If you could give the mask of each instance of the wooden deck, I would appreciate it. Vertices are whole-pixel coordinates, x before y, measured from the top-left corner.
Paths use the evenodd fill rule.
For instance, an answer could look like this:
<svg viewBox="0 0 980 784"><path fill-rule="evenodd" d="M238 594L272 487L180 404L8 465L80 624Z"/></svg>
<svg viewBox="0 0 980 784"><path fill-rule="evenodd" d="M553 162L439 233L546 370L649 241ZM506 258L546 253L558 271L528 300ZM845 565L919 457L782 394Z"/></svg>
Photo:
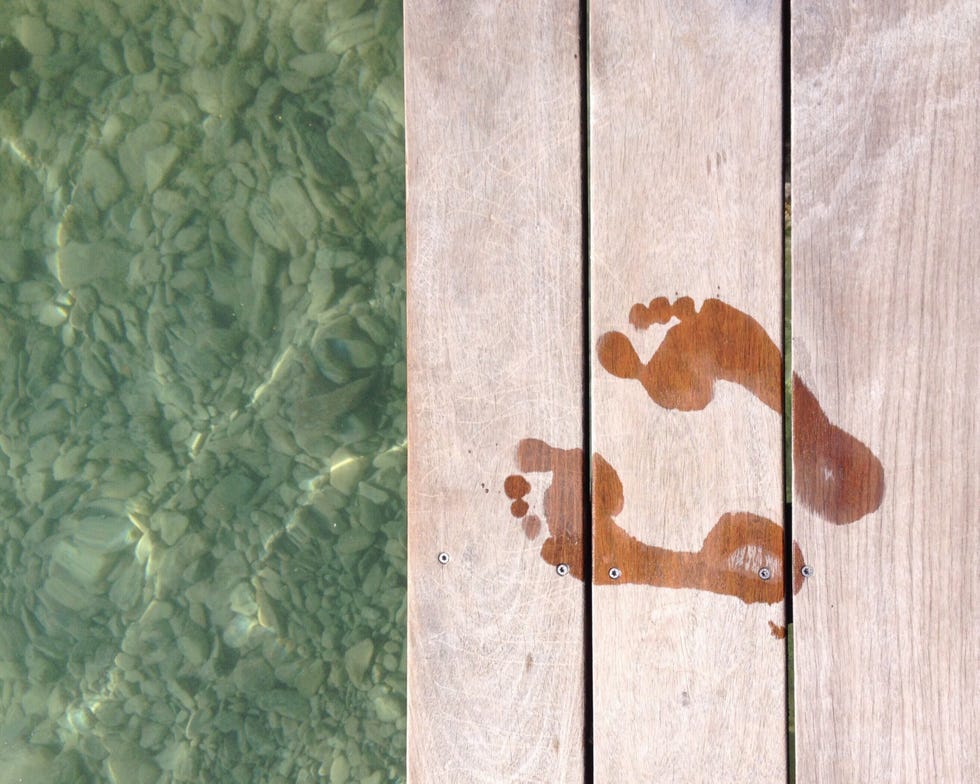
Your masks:
<svg viewBox="0 0 980 784"><path fill-rule="evenodd" d="M781 383L781 221L780 28L779 3L765 3L749 16L732 4L696 2L681 5L619 0L592 9L589 34L591 404L595 562L593 597L594 765L595 781L777 781L785 776L785 645L770 628L783 628L781 422ZM741 386L713 383L727 356L742 364L747 385L774 390L774 400L763 401ZM710 327L720 306L739 314L727 324ZM743 328L743 319L754 320L763 339L755 342ZM757 572L767 565L773 573L766 581Z"/></svg>
<svg viewBox="0 0 980 784"><path fill-rule="evenodd" d="M980 781L978 695L980 560L980 360L980 141L980 8L967 1L911 4L901 13L884 0L845 10L825 0L791 6L793 517L784 520L783 429L782 21L780 3L655 3L621 0L592 5L585 21L572 1L495 4L410 0L405 5L409 389L409 778L419 783L786 781L793 748L797 781ZM787 592L794 598L796 745L787 742Z"/></svg>
<svg viewBox="0 0 980 784"><path fill-rule="evenodd" d="M829 419L865 443L880 461L883 485L879 509L857 520L831 521L808 507L797 478L794 531L816 572L795 603L798 782L886 781L980 782L980 702L977 673L980 666L980 427L977 390L980 386L980 81L980 7L971 2L914 3L901 15L890 1L880 0L841 18L810 21L801 10L794 18L792 73L793 115L793 353L795 370L817 395ZM829 430L823 439L831 460L824 471L854 462L854 447ZM855 494L869 494L876 480L859 455L843 479Z"/></svg>
<svg viewBox="0 0 980 784"><path fill-rule="evenodd" d="M578 54L578 5L566 2L535 3L533 12L515 9L483 12L468 4L408 3L405 8L407 161L410 189L407 224L411 294L408 315L410 409L409 590L409 720L412 726L408 765L413 782L583 781L584 585L570 576L563 579L539 557L541 525L514 517L524 497L512 480L512 500L504 492L505 478L535 467L518 459L518 443L532 435L556 445L581 448L583 441L583 336ZM538 510L547 468L542 466L531 485ZM576 522L581 537L583 490L579 473Z"/></svg>

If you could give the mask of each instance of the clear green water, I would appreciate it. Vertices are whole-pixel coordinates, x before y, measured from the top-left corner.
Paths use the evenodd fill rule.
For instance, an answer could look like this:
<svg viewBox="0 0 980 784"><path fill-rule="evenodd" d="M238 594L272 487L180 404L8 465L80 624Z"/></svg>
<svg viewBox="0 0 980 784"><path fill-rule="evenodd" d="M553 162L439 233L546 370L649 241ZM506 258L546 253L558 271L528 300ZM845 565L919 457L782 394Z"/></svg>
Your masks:
<svg viewBox="0 0 980 784"><path fill-rule="evenodd" d="M405 552L404 173L400 3L380 0L0 0L0 782L382 782L403 780L405 761Z"/></svg>

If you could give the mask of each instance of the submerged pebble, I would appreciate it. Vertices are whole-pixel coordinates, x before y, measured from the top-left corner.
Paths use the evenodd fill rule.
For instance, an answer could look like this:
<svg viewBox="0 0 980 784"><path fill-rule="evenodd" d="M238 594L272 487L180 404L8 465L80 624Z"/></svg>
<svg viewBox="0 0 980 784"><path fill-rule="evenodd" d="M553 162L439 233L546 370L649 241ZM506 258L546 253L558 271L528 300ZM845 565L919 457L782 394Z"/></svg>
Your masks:
<svg viewBox="0 0 980 784"><path fill-rule="evenodd" d="M49 55L54 51L55 41L54 35L44 20L36 16L25 15L16 19L13 26L13 30L16 37L27 51L33 55L43 57Z"/></svg>
<svg viewBox="0 0 980 784"><path fill-rule="evenodd" d="M363 684L366 673L372 659L374 651L373 642L369 639L364 639L349 648L344 656L344 666L348 676L355 685Z"/></svg>

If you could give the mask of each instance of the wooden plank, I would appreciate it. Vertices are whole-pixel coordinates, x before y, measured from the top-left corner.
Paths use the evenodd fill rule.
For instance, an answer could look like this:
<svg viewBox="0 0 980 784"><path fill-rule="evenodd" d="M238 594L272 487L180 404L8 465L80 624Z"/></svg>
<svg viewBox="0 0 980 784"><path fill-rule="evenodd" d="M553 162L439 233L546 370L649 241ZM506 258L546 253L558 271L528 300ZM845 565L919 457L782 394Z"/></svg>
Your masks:
<svg viewBox="0 0 980 784"><path fill-rule="evenodd" d="M663 3L617 0L590 7L590 98L592 411L594 550L595 781L777 781L786 777L783 625L781 402L781 137L780 4L720 2Z"/></svg>
<svg viewBox="0 0 980 784"><path fill-rule="evenodd" d="M580 581L559 576L540 551L551 540L541 521L546 511L569 531L577 530L581 552L583 407L580 118L577 3L566 0L503 5L416 0L405 5L407 180L409 440L409 684L408 769L411 782L581 782L583 778L584 589ZM549 451L535 438L571 452Z"/></svg>
<svg viewBox="0 0 980 784"><path fill-rule="evenodd" d="M971 0L896 3L874 0L842 9L838 2L793 3L792 72L793 116L793 354L795 371L813 394L795 397L796 474L794 529L814 573L795 603L796 722L798 782L980 782L978 684L980 595L980 427L978 421L980 330L980 234L976 217L980 193L980 7Z"/></svg>

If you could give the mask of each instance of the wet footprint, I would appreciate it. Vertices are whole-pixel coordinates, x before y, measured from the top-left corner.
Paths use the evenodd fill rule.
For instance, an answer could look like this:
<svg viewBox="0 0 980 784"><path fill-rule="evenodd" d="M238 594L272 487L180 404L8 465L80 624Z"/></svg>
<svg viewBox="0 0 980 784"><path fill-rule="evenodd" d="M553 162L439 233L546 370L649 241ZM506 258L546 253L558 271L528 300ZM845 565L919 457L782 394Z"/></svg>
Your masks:
<svg viewBox="0 0 980 784"><path fill-rule="evenodd" d="M583 477L584 462L582 449L560 449L538 439L529 438L520 441L517 451L518 466L524 473L552 473L551 483L543 494L543 508L549 535L542 545L541 557L551 565L567 564L570 574L580 579L584 578L583 513L584 508ZM504 483L505 494L512 499L511 514L521 520L525 534L530 541L536 539L541 529L541 521L537 516L528 514L528 504L523 500L532 488L526 477L518 474L507 477Z"/></svg>
<svg viewBox="0 0 980 784"><path fill-rule="evenodd" d="M774 603L784 599L783 529L768 519L749 513L728 513L721 516L706 537L700 550L696 552L675 551L641 542L615 523L614 518L625 507L622 484L616 470L598 453L593 457L595 584L636 583L664 587L703 590L736 597L747 603ZM803 558L799 545L793 542L794 593L799 591L803 582Z"/></svg>
<svg viewBox="0 0 980 784"><path fill-rule="evenodd" d="M747 603L775 603L783 599L783 530L770 520L748 513L723 514L706 537L702 548L696 552L673 551L641 542L621 528L614 519L624 507L623 487L616 471L600 454L593 455L594 584L636 583L662 587L699 589L736 597ZM568 564L570 574L583 580L582 509L582 449L563 450L536 439L524 439L518 446L518 465L527 473L552 473L552 482L544 494L544 512L549 535L542 546L541 556L549 565ZM540 531L540 520L529 513L523 498L530 490L530 482L522 475L511 475L504 482L505 491L512 500L511 513L521 519L528 539L535 539ZM794 593L802 587L802 554L795 542L793 546Z"/></svg>
<svg viewBox="0 0 980 784"><path fill-rule="evenodd" d="M706 299L700 311L696 311L691 297L681 297L672 304L663 296L651 301L648 306L635 304L629 314L630 323L638 329L646 329L654 323L666 324L674 317L681 321L668 331L661 345L646 364L642 363L628 337L621 332L607 332L598 339L597 350L600 363L611 375L639 380L653 401L668 409L690 411L704 409L713 398L715 381L722 380L742 385L775 411L782 410L782 368L780 351L759 323L740 311L717 299Z"/></svg>
<svg viewBox="0 0 980 784"><path fill-rule="evenodd" d="M700 311L695 310L692 298L682 297L672 302L661 296L647 305L635 304L629 314L630 323L639 330L678 319L649 361L643 364L628 336L618 331L607 332L599 338L596 348L599 361L605 370L616 377L639 380L651 399L666 409L690 411L704 409L713 398L715 383L720 380L741 385L776 412L782 412L782 361L780 351L760 324L748 315L718 299L706 299ZM884 489L884 473L880 462L867 446L829 421L816 399L795 373L793 425L794 479L800 502L830 522L841 524L855 521L880 507Z"/></svg>
<svg viewBox="0 0 980 784"><path fill-rule="evenodd" d="M794 373L793 378L793 464L794 486L798 496L805 505L829 521L838 524L851 523L878 509L882 502L884 491L884 472L881 462L867 446L845 431L831 423L812 393Z"/></svg>

